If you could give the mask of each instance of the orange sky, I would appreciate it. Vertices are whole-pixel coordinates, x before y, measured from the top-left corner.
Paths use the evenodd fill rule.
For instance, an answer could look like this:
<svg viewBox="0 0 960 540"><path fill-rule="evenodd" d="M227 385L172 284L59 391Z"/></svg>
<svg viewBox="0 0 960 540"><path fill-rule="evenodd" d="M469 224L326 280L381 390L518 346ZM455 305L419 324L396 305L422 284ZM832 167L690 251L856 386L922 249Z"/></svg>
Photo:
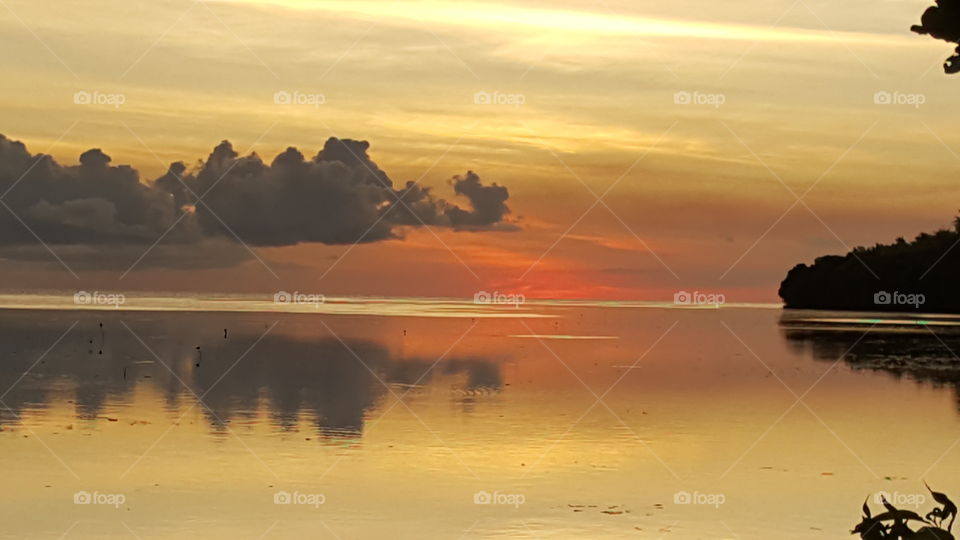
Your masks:
<svg viewBox="0 0 960 540"><path fill-rule="evenodd" d="M403 239L353 247L310 244L254 250L258 257L237 266L207 270L160 270L148 255L130 272L71 264L69 253L61 256L85 288L244 291L295 289L334 294L469 296L479 290L516 291L530 296L665 299L678 290L723 290L732 301L775 301L778 282L795 263L948 225L958 205L942 193L953 185L960 140L943 108L953 105L956 83L939 70L950 47L909 33L928 2L762 2L751 0L707 6L693 2L364 2L285 0L163 1L122 5L98 0L52 8L23 0L7 0L0 10L0 44L7 52L0 89L0 133L72 165L86 148L97 147L153 180L175 159L193 163L224 138L268 160L290 145L312 156L329 136L368 140L372 159L400 185L413 179L450 198L448 179L474 169L486 181L508 186L516 232L457 232L419 228L406 231ZM8 288L76 288L78 280L43 249L34 260L2 260ZM76 105L71 98L78 91L123 95L123 105ZM277 105L276 91L323 96L323 104ZM895 97L923 95L923 105L876 103L878 91ZM476 94L500 96L502 103L478 103Z"/></svg>

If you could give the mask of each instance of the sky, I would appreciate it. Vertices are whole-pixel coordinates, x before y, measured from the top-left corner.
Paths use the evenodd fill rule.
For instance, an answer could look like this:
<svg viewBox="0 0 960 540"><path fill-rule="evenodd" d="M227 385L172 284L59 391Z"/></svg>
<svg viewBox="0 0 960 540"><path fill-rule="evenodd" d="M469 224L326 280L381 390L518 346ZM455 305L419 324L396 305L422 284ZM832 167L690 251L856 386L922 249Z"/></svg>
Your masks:
<svg viewBox="0 0 960 540"><path fill-rule="evenodd" d="M0 234L0 263L5 289L232 292L301 291L330 295L471 296L480 290L523 294L529 297L667 300L677 291L718 291L734 302L777 302L777 286L792 265L950 225L958 209L947 193L960 162L960 134L951 128L955 80L941 71L950 45L910 33L929 1L628 1L414 2L275 0L72 2L1 0L0 9L3 76L0 83L0 134L26 147L9 147L0 168L5 234ZM264 162L217 169L214 150L226 139L239 157L255 153ZM308 181L347 182L318 192L273 159L293 146L304 158L290 158ZM409 183L421 197L416 213L402 208L375 222ZM210 198L182 211L180 183ZM370 146L346 146L348 165L333 163L340 140L366 141ZM185 165L158 186L174 161ZM54 158L28 171L40 153ZM77 181L99 186L84 192Z"/></svg>

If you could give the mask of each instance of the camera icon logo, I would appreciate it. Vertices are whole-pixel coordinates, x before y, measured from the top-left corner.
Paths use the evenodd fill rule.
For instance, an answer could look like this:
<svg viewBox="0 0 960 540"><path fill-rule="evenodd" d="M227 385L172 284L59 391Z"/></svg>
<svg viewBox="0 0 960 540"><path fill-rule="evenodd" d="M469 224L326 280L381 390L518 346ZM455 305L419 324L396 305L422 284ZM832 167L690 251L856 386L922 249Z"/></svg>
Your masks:
<svg viewBox="0 0 960 540"><path fill-rule="evenodd" d="M688 105L692 103L692 93L685 91L675 92L674 97L674 103L678 105Z"/></svg>
<svg viewBox="0 0 960 540"><path fill-rule="evenodd" d="M273 495L274 504L281 505L288 505L292 503L292 498L290 493L285 491L278 491Z"/></svg>
<svg viewBox="0 0 960 540"><path fill-rule="evenodd" d="M274 104L279 105L290 105L292 102L292 96L290 92L281 90L274 93L273 98Z"/></svg>
<svg viewBox="0 0 960 540"><path fill-rule="evenodd" d="M874 303L877 305L887 305L891 304L892 300L892 296L889 292L881 291L874 294Z"/></svg>
<svg viewBox="0 0 960 540"><path fill-rule="evenodd" d="M886 502L894 500L889 492L881 491L874 494L873 499L874 504L883 504Z"/></svg>
<svg viewBox="0 0 960 540"><path fill-rule="evenodd" d="M679 291L674 294L674 303L678 305L690 305L693 299L691 294L686 291Z"/></svg>
<svg viewBox="0 0 960 540"><path fill-rule="evenodd" d="M90 293L85 291L79 291L74 294L74 301L75 305L86 305L91 303L91 299L92 297Z"/></svg>
<svg viewBox="0 0 960 540"><path fill-rule="evenodd" d="M293 300L293 296L289 293L285 291L280 291L274 294L274 303L291 303Z"/></svg>
<svg viewBox="0 0 960 540"><path fill-rule="evenodd" d="M483 505L488 505L492 503L493 496L489 492L481 490L475 493L473 497L474 504Z"/></svg>
<svg viewBox="0 0 960 540"><path fill-rule="evenodd" d="M490 303L491 299L490 293L484 291L480 291L474 294L474 304L485 304Z"/></svg>
<svg viewBox="0 0 960 540"><path fill-rule="evenodd" d="M674 494L674 503L680 505L688 505L692 503L692 497L691 493L685 491L681 491Z"/></svg>
<svg viewBox="0 0 960 540"><path fill-rule="evenodd" d="M485 91L479 91L474 94L474 103L478 105L488 105L492 103L492 97L490 93Z"/></svg>
<svg viewBox="0 0 960 540"><path fill-rule="evenodd" d="M74 504L82 504L87 505L92 503L92 496L89 492L85 491L77 491L73 496Z"/></svg>
<svg viewBox="0 0 960 540"><path fill-rule="evenodd" d="M90 92L84 91L79 91L73 94L73 103L79 105L90 105L92 102L92 96Z"/></svg>
<svg viewBox="0 0 960 540"><path fill-rule="evenodd" d="M892 103L892 94L887 91L879 91L874 94L874 103L878 105L888 105Z"/></svg>

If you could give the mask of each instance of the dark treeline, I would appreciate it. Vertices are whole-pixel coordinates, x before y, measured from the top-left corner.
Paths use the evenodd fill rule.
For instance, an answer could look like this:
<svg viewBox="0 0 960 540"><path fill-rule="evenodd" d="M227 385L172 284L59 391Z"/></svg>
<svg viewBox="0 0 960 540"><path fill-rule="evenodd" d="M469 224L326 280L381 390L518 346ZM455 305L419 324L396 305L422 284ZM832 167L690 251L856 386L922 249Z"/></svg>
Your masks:
<svg viewBox="0 0 960 540"><path fill-rule="evenodd" d="M787 308L831 309L843 310L937 312L960 313L960 246L960 216L954 220L954 230L943 229L932 234L922 233L911 242L899 238L890 245L878 244L871 248L858 247L844 256L832 255L817 258L813 265L799 264L790 270L780 287L779 294Z"/></svg>

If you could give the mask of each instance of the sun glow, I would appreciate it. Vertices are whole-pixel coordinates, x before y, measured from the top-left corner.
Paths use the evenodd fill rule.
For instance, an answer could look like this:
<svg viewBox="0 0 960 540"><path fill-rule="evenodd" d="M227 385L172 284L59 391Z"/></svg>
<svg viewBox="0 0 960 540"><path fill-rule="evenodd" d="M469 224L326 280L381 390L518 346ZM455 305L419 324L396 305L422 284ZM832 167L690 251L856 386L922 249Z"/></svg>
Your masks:
<svg viewBox="0 0 960 540"><path fill-rule="evenodd" d="M414 22L420 25L425 23L493 29L498 32L540 30L594 36L636 36L779 42L834 43L840 42L885 45L900 41L890 37L863 33L753 25L712 23L631 16L618 16L570 10L539 9L501 5L492 10L492 5L466 2L430 1L417 2L278 0L212 0L223 3L262 5L271 5L291 9L333 12L372 18Z"/></svg>

